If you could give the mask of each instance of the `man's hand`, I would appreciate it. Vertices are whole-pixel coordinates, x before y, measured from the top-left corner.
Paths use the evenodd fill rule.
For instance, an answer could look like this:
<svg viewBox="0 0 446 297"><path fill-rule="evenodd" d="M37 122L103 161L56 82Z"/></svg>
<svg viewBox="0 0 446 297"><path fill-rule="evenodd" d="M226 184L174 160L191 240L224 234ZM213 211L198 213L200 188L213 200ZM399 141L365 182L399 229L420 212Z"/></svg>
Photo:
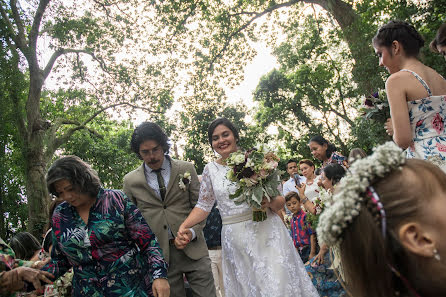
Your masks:
<svg viewBox="0 0 446 297"><path fill-rule="evenodd" d="M177 233L177 237L175 238L175 242L174 242L177 249L184 249L191 240L192 238L192 233L190 229L188 228L184 228L180 226L180 228L178 232Z"/></svg>
<svg viewBox="0 0 446 297"><path fill-rule="evenodd" d="M169 297L170 295L170 287L168 282L167 279L160 278L153 280L152 289L153 295L156 297Z"/></svg>

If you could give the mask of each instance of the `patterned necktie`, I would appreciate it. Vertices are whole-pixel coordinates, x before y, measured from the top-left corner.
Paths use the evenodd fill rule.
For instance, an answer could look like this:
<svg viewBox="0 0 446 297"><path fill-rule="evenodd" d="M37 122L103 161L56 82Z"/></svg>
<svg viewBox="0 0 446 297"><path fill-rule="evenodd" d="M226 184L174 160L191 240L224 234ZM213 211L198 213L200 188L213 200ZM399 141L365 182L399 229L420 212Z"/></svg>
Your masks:
<svg viewBox="0 0 446 297"><path fill-rule="evenodd" d="M155 172L157 176L157 179L159 187L160 194L162 201L164 201L166 194L166 189L163 177L162 178L161 172L162 168L158 168L160 169L154 170L152 171Z"/></svg>

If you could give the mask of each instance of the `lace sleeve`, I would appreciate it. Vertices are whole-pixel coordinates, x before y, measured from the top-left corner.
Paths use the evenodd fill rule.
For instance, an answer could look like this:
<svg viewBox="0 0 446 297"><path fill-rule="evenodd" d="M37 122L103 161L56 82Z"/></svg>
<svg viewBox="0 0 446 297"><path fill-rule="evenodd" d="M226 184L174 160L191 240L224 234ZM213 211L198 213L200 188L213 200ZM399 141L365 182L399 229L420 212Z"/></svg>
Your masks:
<svg viewBox="0 0 446 297"><path fill-rule="evenodd" d="M208 166L206 166L203 171L201 184L200 186L199 197L198 201L195 207L197 207L207 212L211 212L213 206L215 202L215 196L212 185L211 178Z"/></svg>

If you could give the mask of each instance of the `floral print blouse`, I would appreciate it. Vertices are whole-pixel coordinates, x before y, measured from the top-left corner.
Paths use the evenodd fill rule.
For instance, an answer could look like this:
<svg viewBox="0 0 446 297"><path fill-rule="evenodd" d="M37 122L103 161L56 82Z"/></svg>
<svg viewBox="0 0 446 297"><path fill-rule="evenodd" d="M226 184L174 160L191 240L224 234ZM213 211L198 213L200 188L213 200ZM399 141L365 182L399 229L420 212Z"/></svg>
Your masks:
<svg viewBox="0 0 446 297"><path fill-rule="evenodd" d="M440 159L444 162L446 159L446 132L444 128L444 123L446 116L446 96L432 96L431 90L423 79L414 72L404 69L400 71L407 71L413 74L420 82L426 90L429 96L421 99L407 102L412 133L413 138L413 142L407 151L407 157L410 158L431 159L435 157Z"/></svg>
<svg viewBox="0 0 446 297"><path fill-rule="evenodd" d="M337 152L333 152L328 160L322 165L322 169L328 165L329 164L336 164L336 163L344 167L344 168L348 168L348 165L347 158L341 154Z"/></svg>
<svg viewBox="0 0 446 297"><path fill-rule="evenodd" d="M152 296L151 285L154 279L167 278L167 264L163 258L162 251L154 234L135 205L121 191L101 189L94 204L91 208L87 225L81 218L75 208L65 201L57 207L53 215L53 247L51 255L51 261L41 269L51 272L57 277L61 276L72 266L74 270L73 285L73 296L117 296Z"/></svg>

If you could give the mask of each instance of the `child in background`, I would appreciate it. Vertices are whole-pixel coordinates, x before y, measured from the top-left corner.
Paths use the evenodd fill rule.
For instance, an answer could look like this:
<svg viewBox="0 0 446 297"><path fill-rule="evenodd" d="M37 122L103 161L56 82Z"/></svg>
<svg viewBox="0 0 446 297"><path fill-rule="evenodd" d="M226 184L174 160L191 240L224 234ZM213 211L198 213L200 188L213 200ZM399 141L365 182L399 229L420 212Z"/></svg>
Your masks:
<svg viewBox="0 0 446 297"><path fill-rule="evenodd" d="M302 209L299 195L295 192L290 192L285 196L286 204L287 208L291 211L293 215L290 223L291 231L291 235L295 246L303 262L306 263L310 259L314 257L316 252L316 244L315 235L309 224L306 219L306 213Z"/></svg>

